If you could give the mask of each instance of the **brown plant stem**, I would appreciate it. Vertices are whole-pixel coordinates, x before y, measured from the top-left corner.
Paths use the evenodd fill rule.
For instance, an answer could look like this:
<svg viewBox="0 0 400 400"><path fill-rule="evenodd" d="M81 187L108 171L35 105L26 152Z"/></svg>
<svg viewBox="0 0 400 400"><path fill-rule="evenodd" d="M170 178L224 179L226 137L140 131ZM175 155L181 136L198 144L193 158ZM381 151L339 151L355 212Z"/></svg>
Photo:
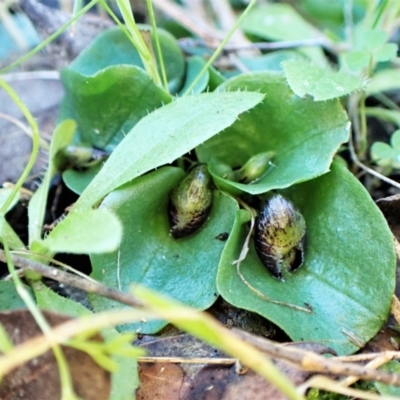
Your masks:
<svg viewBox="0 0 400 400"><path fill-rule="evenodd" d="M284 360L295 365L300 368L307 371L328 373L340 376L356 376L362 379L372 381L377 381L393 385L400 386L400 375L376 370L372 368L341 361L341 360L333 358L329 359L312 352L283 345L264 338L258 337L244 331L237 329L233 329L234 333L240 338L256 347L272 357ZM97 294L129 306L143 309L144 305L140 300L129 294L105 286L100 283L82 278L49 266L12 254L11 257L12 261L16 266L25 271L33 271L47 277L89 292ZM391 352L385 355L387 359L400 358L400 352ZM4 251L0 249L0 261L6 261ZM373 358L375 358L381 354L375 354ZM363 356L368 358L368 354Z"/></svg>

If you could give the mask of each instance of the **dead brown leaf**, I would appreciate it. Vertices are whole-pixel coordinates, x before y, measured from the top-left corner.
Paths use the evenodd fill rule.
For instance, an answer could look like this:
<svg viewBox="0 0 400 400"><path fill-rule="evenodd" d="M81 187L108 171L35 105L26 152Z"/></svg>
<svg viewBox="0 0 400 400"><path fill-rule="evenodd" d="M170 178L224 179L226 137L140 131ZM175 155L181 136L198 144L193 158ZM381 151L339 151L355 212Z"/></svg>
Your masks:
<svg viewBox="0 0 400 400"><path fill-rule="evenodd" d="M135 398L138 400L173 400L182 399L188 389L190 384L190 380L182 369L178 364L166 363L141 363L139 367L140 387Z"/></svg>
<svg viewBox="0 0 400 400"><path fill-rule="evenodd" d="M3 378L0 387L0 400L6 400L22 399L27 400L51 400L60 399L60 382L58 366L51 350L41 356L34 359L12 371ZM108 400L111 386L110 379L110 374L97 365L90 356L83 352L69 347L61 347L70 368L75 393L84 400ZM42 333L28 310L17 310L0 313L0 321L14 344L17 345ZM55 326L71 318L50 312L42 311L50 326ZM100 336L96 335L95 339L101 340Z"/></svg>
<svg viewBox="0 0 400 400"><path fill-rule="evenodd" d="M278 390L263 378L251 370L243 374L238 374L236 366L198 364L194 365L168 363L170 362L156 362L151 364L139 363L139 375L141 384L137 394L137 400L163 399L172 400L235 400L239 398L243 400L259 400L269 399L280 400L286 399ZM217 350L188 335L180 335L153 340L142 345L147 349L149 356L157 357L184 357L189 359L208 358L218 359L225 356ZM296 385L304 382L312 374L300 370L284 362L273 360L279 369ZM321 352L320 345L315 348L311 344L307 344L307 350Z"/></svg>

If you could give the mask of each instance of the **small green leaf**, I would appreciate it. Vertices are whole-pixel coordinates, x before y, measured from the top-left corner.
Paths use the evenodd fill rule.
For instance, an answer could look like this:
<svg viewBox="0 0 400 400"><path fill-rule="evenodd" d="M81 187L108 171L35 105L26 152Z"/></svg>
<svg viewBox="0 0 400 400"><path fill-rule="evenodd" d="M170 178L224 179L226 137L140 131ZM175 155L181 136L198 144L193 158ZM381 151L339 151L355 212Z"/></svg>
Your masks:
<svg viewBox="0 0 400 400"><path fill-rule="evenodd" d="M57 155L59 151L71 143L76 129L76 123L71 120L63 120L56 128L53 134L50 146L48 166L44 177L42 183L30 200L28 207L29 225L28 224L29 241L30 245L34 241L41 238L46 208L48 192L50 186L51 180L58 170L57 161Z"/></svg>
<svg viewBox="0 0 400 400"><path fill-rule="evenodd" d="M361 184L341 163L333 163L331 172L321 177L289 188L281 193L297 206L305 218L307 241L304 264L300 269L286 277L285 282L279 281L272 276L261 262L251 241L249 253L241 265L241 272L250 285L268 297L269 301L253 292L240 278L232 262L238 258L248 231L247 217L240 212L222 255L217 278L217 286L224 299L233 305L256 312L280 326L293 340L318 341L333 348L340 354L348 354L356 351L375 335L387 318L395 285L396 260L391 232L383 216Z"/></svg>
<svg viewBox="0 0 400 400"><path fill-rule="evenodd" d="M92 277L108 286L128 291L131 284L136 282L199 309L205 309L215 301L217 294L215 281L219 258L225 243L217 238L221 233L230 232L237 207L236 201L215 190L210 217L201 229L189 236L181 239L174 239L170 234L170 225L168 215L168 209L170 192L184 177L183 171L177 168L165 167L136 179L132 182L110 193L104 200L100 209L111 209L120 219L123 224L124 236L118 251L111 254L91 255L93 272ZM150 333L154 333L166 325L165 321L153 320L138 324L125 325L120 329ZM95 311L99 311L118 306L115 302L96 296L90 296Z"/></svg>
<svg viewBox="0 0 400 400"><path fill-rule="evenodd" d="M380 382L375 382L374 385L381 395L386 396L400 396L400 388L396 386L390 385L385 384ZM395 360L391 361L390 361L382 366L379 370L389 372L395 374L400 374L400 365L399 361Z"/></svg>
<svg viewBox="0 0 400 400"><path fill-rule="evenodd" d="M372 144L370 152L371 152L371 158L380 166L393 168L400 169L400 130L396 130L392 135L390 140L391 146L386 143L377 141Z"/></svg>
<svg viewBox="0 0 400 400"><path fill-rule="evenodd" d="M378 165L383 166L392 166L393 164L393 159L394 151L392 147L386 143L377 141L372 144L370 151L372 160L376 162Z"/></svg>
<svg viewBox="0 0 400 400"><path fill-rule="evenodd" d="M364 87L364 81L358 77L349 74L343 71L332 71L313 65L306 61L300 60L287 60L282 63L286 77L291 88L298 96L303 97L306 95L312 95L315 101L319 101L342 97L351 93Z"/></svg>
<svg viewBox="0 0 400 400"><path fill-rule="evenodd" d="M208 70L209 76L209 81L208 83L209 87L209 91L213 91L220 85L225 81L225 79L221 73L212 66L210 66Z"/></svg>
<svg viewBox="0 0 400 400"><path fill-rule="evenodd" d="M240 57L240 61L247 67L249 71L262 71L267 70L283 72L283 69L281 65L283 61L291 59L297 59L301 58L306 59L301 53L295 51L289 50L279 50L270 53L255 57Z"/></svg>
<svg viewBox="0 0 400 400"><path fill-rule="evenodd" d="M355 50L345 54L343 57L343 61L345 62L349 69L355 72L361 71L369 65L371 58L371 54L368 52L359 50Z"/></svg>
<svg viewBox="0 0 400 400"><path fill-rule="evenodd" d="M14 282L1 280L0 283L0 296L1 300L0 305L0 310L5 311L17 309L22 308L27 308L24 302L21 298L16 289ZM25 289L31 293L31 289L26 286Z"/></svg>
<svg viewBox="0 0 400 400"><path fill-rule="evenodd" d="M398 49L398 45L394 43L387 43L379 49L378 50L374 52L374 59L379 62L382 62L389 61L396 57Z"/></svg>
<svg viewBox="0 0 400 400"><path fill-rule="evenodd" d="M198 56L193 56L188 58L186 62L187 64L185 81L184 86L180 89L180 94L184 94L190 86L202 69L206 63L202 57ZM200 80L192 90L190 94L195 94L202 93L207 87L210 77L209 71L206 71L202 76Z"/></svg>
<svg viewBox="0 0 400 400"><path fill-rule="evenodd" d="M68 169L62 173L62 177L64 182L69 189L78 194L82 193L90 183L98 172L99 172L103 165L99 164L94 166L83 171L79 171L71 169Z"/></svg>
<svg viewBox="0 0 400 400"><path fill-rule="evenodd" d="M237 119L238 115L260 103L264 96L258 93L235 92L237 93L209 93L181 98L153 112L141 120L125 137L106 162L75 204L76 208L89 208L95 204L114 189L149 171L162 165L169 164L198 145L229 126Z"/></svg>
<svg viewBox="0 0 400 400"><path fill-rule="evenodd" d="M375 29L371 30L368 30L361 33L360 32L361 37L360 42L362 47L372 52L384 45L389 38L389 35L385 32L381 30Z"/></svg>
<svg viewBox="0 0 400 400"><path fill-rule="evenodd" d="M3 244L5 240L6 241L7 241L9 248L15 250L21 250L25 249L25 245L24 244L16 233L6 220L4 216L0 216L0 240Z"/></svg>
<svg viewBox="0 0 400 400"><path fill-rule="evenodd" d="M52 253L62 252L79 254L102 253L113 251L118 247L122 236L122 228L120 223L114 214L107 210L98 210L72 211L67 218L60 222L41 243Z"/></svg>

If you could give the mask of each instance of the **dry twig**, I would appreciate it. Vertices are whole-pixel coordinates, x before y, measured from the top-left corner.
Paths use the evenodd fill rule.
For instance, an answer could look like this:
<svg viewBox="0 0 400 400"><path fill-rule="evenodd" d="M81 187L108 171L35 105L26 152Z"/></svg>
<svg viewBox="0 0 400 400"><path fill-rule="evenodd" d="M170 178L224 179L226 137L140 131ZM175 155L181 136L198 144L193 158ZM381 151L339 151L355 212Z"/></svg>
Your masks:
<svg viewBox="0 0 400 400"><path fill-rule="evenodd" d="M356 376L364 380L377 381L398 386L400 386L400 375L390 373L382 371L377 371L370 367L366 367L361 365L356 365L333 358L329 359L312 352L288 347L263 338L258 337L237 329L234 329L235 334L243 340L250 343L272 357L284 360L304 370L312 372L322 372L342 376ZM19 268L36 272L44 276L89 292L94 293L127 305L137 308L144 308L140 300L124 292L107 287L97 282L88 280L42 264L13 254L12 259L13 263ZM387 359L396 358L400 358L400 352L394 352L390 355L387 351L385 355ZM4 252L0 249L0 261L6 261ZM375 359L379 354L374 355Z"/></svg>
<svg viewBox="0 0 400 400"><path fill-rule="evenodd" d="M378 381L393 385L400 386L400 375L390 373L382 371L376 371L375 369L361 365L356 365L337 360L333 358L329 359L309 351L300 350L298 349L285 347L284 345L279 345L269 340L252 335L247 332L241 331L234 329L235 333L245 341L266 352L273 357L285 360L306 371L317 372L322 372L340 376L351 376L353 375L368 381Z"/></svg>

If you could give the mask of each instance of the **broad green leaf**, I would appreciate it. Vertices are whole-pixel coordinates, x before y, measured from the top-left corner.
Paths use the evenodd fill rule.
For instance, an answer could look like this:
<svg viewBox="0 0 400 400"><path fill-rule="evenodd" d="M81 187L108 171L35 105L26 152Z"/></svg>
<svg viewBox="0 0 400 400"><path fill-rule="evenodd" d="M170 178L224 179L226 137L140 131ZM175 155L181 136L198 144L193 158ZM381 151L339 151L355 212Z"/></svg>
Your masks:
<svg viewBox="0 0 400 400"><path fill-rule="evenodd" d="M155 168L170 163L229 126L237 119L238 115L260 103L264 96L258 93L234 92L236 93L209 93L181 98L153 112L144 118L129 132L107 160L101 170L92 181L75 204L76 208L89 208L95 204L114 189Z"/></svg>
<svg viewBox="0 0 400 400"><path fill-rule="evenodd" d="M202 69L206 63L202 57L198 56L193 56L187 59L186 75L184 84L180 91L181 95L185 93ZM202 93L207 87L210 77L209 71L206 71L202 76L200 80L192 90L190 94L195 94Z"/></svg>
<svg viewBox="0 0 400 400"><path fill-rule="evenodd" d="M308 61L300 60L287 60L282 63L286 77L291 88L298 96L303 97L306 95L312 95L315 101L319 101L332 99L344 96L349 94L364 87L364 81L360 78L343 71L333 71L310 64Z"/></svg>
<svg viewBox="0 0 400 400"><path fill-rule="evenodd" d="M57 153L65 147L71 144L76 127L76 123L71 120L65 120L57 126L53 134L50 145L48 166L44 177L42 183L36 191L29 202L28 209L29 222L28 226L29 240L30 245L33 241L41 239L42 231L46 209L48 191L50 187L51 180L58 171L57 160L56 161Z"/></svg>
<svg viewBox="0 0 400 400"><path fill-rule="evenodd" d="M392 385L388 385L380 382L374 382L375 386L379 393L386 396L400 396L400 388ZM379 370L389 372L395 374L400 374L400 365L399 361L395 360L391 361L390 361L382 366Z"/></svg>
<svg viewBox="0 0 400 400"><path fill-rule="evenodd" d="M67 218L58 223L45 239L39 242L50 252L55 253L62 252L78 254L103 253L114 251L119 245L122 235L122 227L120 222L112 212L104 209L100 210L72 211Z"/></svg>
<svg viewBox="0 0 400 400"><path fill-rule="evenodd" d="M104 200L100 209L110 209L122 220L124 235L119 250L109 254L91 255L92 267L92 277L108 286L127 291L132 283L138 283L198 309L208 308L215 300L217 296L215 280L220 256L225 243L217 238L221 233L230 232L237 206L235 201L218 191L214 192L213 206L209 219L201 229L188 237L178 240L169 235L168 205L170 192L184 176L183 170L176 168L166 167L141 177L109 194ZM124 329L150 333L154 333L166 325L164 321L155 320L139 324L123 326ZM115 302L96 296L91 296L91 302L96 312L118 306Z"/></svg>
<svg viewBox="0 0 400 400"><path fill-rule="evenodd" d="M396 90L400 89L400 71L397 69L384 69L384 70L376 72L371 78L368 82L366 88L368 96L374 94L381 92L392 90Z"/></svg>
<svg viewBox="0 0 400 400"><path fill-rule="evenodd" d="M285 305L273 303L261 297L248 288L238 275L232 262L238 258L248 231L247 216L239 213L221 258L217 279L218 290L225 300L234 305L257 313L277 324L295 341L300 340L320 342L335 349L339 354L347 354L355 352L374 336L387 318L395 285L396 260L392 235L383 216L359 181L340 163L334 163L331 172L321 177L290 188L282 193L293 201L305 217L307 228L307 240L304 265L283 282L273 278L261 262L251 240L249 253L241 265L241 272L250 285L272 300L285 303ZM293 308L293 306L301 307L303 311Z"/></svg>
<svg viewBox="0 0 400 400"><path fill-rule="evenodd" d="M111 379L112 384L111 391L110 400L133 399L133 394L139 385L137 365L137 361L133 358L113 355L112 358L118 365L118 370L112 374ZM36 285L35 291L35 295L37 303L40 308L58 313L62 313L76 318L92 314L91 311L86 308L81 304L70 299L62 297L43 285ZM106 341L113 341L121 335L113 328L108 328L100 332Z"/></svg>
<svg viewBox="0 0 400 400"><path fill-rule="evenodd" d="M0 305L0 310L3 311L18 309L23 308L27 308L24 302L21 298L16 289L14 282L10 281L4 281L3 279L0 283L0 296L1 300ZM32 292L30 288L26 286L25 288L28 292Z"/></svg>
<svg viewBox="0 0 400 400"><path fill-rule="evenodd" d="M66 94L63 100L60 119L71 118L77 121L78 127L78 141L102 149L113 150L131 128L142 118L155 109L171 101L171 97L153 82L144 71L138 67L129 65L115 65L103 69L91 76L87 76L77 72L73 69L63 69L62 74L62 80L66 90Z"/></svg>
<svg viewBox="0 0 400 400"><path fill-rule="evenodd" d="M302 18L293 7L288 4L265 4L253 8L244 20L242 24L242 28L245 33L257 36L266 40L283 41L323 38L323 34L317 29ZM302 47L298 50L319 65L322 66L329 66L321 48Z"/></svg>
<svg viewBox="0 0 400 400"><path fill-rule="evenodd" d="M295 96L288 86L282 73L271 72L248 73L232 79L221 86L221 90L233 91L240 90L251 90L265 93L264 101L248 112L240 116L239 120L223 132L195 149L201 162L221 162L233 167L243 166L250 157L263 152L272 151L276 154L272 161L273 165L264 177L256 183L247 185L233 182L220 178L211 164L210 170L213 174L214 180L221 189L230 191L229 187L253 194L260 194L273 189L289 187L295 183L311 179L328 172L333 156L342 143L348 140L349 124L346 114L337 100L326 102L315 102L310 99L303 99Z"/></svg>
<svg viewBox="0 0 400 400"><path fill-rule="evenodd" d="M134 65L143 68L143 64L139 55L134 46L125 34L118 26L107 30L100 34L95 39L71 64L69 68L80 74L87 76L95 75L101 70L111 66L124 65ZM185 63L183 54L175 38L169 33L162 29L157 29L159 39L168 81L170 93L175 93L180 89L185 71ZM138 24L138 29L152 31L151 26ZM153 48L155 49L154 37L152 33Z"/></svg>

